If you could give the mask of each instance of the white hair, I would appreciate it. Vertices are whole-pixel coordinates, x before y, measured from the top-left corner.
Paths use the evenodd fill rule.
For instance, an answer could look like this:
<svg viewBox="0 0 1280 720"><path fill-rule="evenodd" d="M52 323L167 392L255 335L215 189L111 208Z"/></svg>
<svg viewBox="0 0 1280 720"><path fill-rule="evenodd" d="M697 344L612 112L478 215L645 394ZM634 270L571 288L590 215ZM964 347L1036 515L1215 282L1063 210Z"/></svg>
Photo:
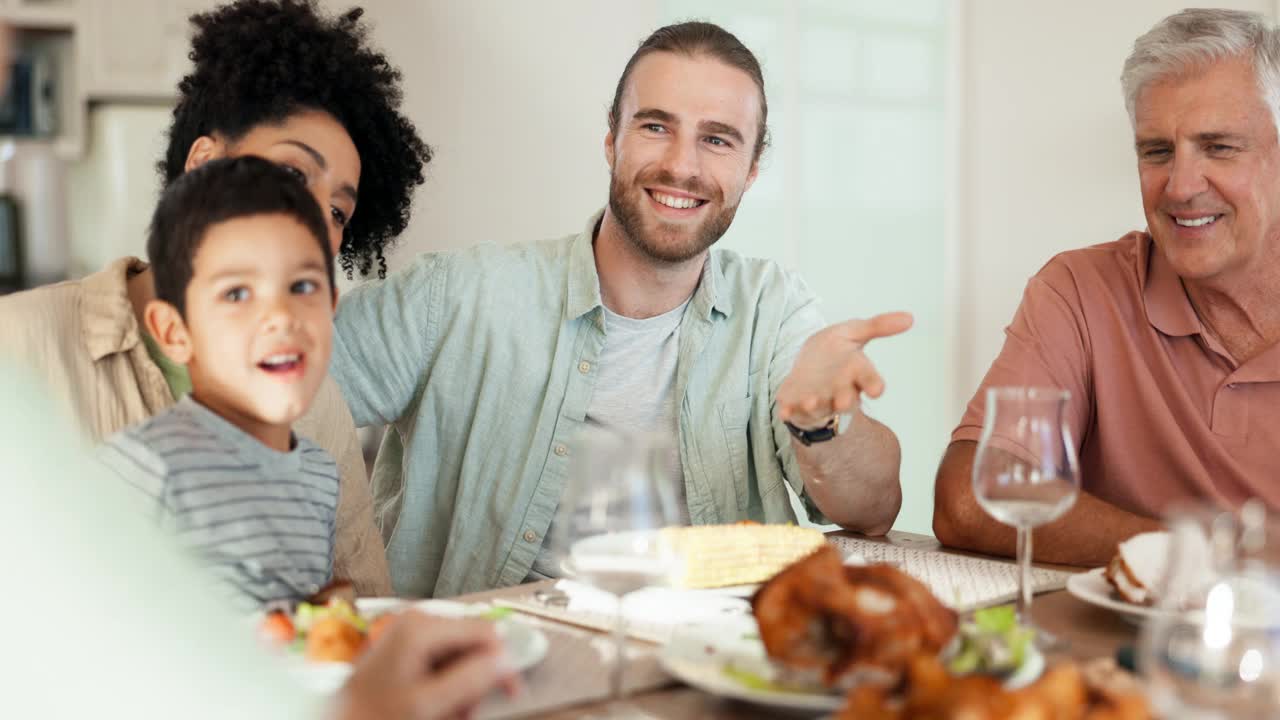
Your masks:
<svg viewBox="0 0 1280 720"><path fill-rule="evenodd" d="M1187 9L1165 18L1135 41L1133 51L1125 61L1121 81L1126 107L1132 125L1136 126L1136 106L1139 95L1149 83L1228 58L1244 58L1251 61L1262 99L1270 109L1274 125L1280 132L1280 31L1259 13L1221 9Z"/></svg>

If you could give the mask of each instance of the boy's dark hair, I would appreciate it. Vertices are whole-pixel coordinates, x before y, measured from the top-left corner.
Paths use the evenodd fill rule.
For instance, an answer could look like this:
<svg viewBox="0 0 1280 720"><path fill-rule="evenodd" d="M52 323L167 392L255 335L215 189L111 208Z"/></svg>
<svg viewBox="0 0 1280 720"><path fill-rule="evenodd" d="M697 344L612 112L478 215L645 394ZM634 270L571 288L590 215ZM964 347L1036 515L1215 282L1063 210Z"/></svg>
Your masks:
<svg viewBox="0 0 1280 720"><path fill-rule="evenodd" d="M608 118L610 131L616 135L619 126L621 97L635 65L644 57L655 52L667 52L684 55L692 58L705 55L746 73L755 83L759 91L760 111L756 142L753 151L753 161L758 161L768 143L767 115L768 110L762 69L754 54L731 33L718 25L701 21L689 21L659 28L644 40L628 61L618 82Z"/></svg>
<svg viewBox="0 0 1280 720"><path fill-rule="evenodd" d="M323 253L331 290L334 286L334 262L323 215L313 196L293 173L262 158L245 156L210 161L175 180L163 193L151 220L147 246L157 298L175 306L185 319L185 294L192 277L194 259L210 228L219 223L252 215L283 214L297 220L314 236Z"/></svg>
<svg viewBox="0 0 1280 720"><path fill-rule="evenodd" d="M400 73L384 55L369 48L362 9L356 7L335 18L322 15L313 0L241 0L189 18L195 31L189 56L195 67L178 85L178 99L168 137L168 148L158 166L165 186L182 175L190 148L199 137L218 133L233 143L260 125L283 122L298 112L316 109L330 114L348 131L360 157L362 167L356 210L344 232L338 259L349 278L357 268L362 276L370 273L376 263L378 276L386 276L385 251L407 225L415 188L424 182L423 169L433 154L401 111Z"/></svg>

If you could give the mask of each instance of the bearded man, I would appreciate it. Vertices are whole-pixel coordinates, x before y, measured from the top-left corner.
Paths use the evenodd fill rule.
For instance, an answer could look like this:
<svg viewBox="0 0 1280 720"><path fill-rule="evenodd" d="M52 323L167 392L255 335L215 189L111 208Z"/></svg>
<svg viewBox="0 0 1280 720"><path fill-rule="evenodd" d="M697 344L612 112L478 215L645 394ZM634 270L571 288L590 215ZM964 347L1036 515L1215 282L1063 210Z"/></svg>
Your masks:
<svg viewBox="0 0 1280 720"><path fill-rule="evenodd" d="M810 518L872 534L889 530L901 505L899 445L893 431L859 411L859 395L879 396L884 383L861 350L867 340L907 330L911 316L898 313L824 327L814 298L800 280L773 263L710 247L724 234L757 174L767 135L767 106L761 69L753 54L728 32L713 24L694 22L660 28L641 44L618 81L603 147L612 174L608 206L590 218L581 232L558 240L423 255L404 271L346 294L337 312L332 373L342 388L357 425L390 424L375 467L374 488L396 592L403 596L447 596L559 575L547 542L582 429L599 425L627 433L666 433L676 451L670 461L684 523L709 524L749 520L779 524L797 520L786 487L794 489Z"/></svg>

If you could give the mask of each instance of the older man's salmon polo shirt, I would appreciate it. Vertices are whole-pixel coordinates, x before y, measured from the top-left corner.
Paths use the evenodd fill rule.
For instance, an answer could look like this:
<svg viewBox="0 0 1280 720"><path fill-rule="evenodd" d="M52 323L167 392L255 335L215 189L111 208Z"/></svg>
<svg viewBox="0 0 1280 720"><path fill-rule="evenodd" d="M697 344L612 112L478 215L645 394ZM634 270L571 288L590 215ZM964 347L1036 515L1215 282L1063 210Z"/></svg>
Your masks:
<svg viewBox="0 0 1280 720"><path fill-rule="evenodd" d="M1146 233L1134 232L1115 242L1062 253L1054 258L1030 280L1001 350L951 439L979 441L984 418L986 388L1001 386L1054 386L1071 392L1067 421L1079 452L1083 488L1103 500L1130 511L1158 518L1173 503L1194 500L1232 507L1255 495L1276 511L1280 503L1280 343L1239 364L1201 323L1176 272Z"/></svg>

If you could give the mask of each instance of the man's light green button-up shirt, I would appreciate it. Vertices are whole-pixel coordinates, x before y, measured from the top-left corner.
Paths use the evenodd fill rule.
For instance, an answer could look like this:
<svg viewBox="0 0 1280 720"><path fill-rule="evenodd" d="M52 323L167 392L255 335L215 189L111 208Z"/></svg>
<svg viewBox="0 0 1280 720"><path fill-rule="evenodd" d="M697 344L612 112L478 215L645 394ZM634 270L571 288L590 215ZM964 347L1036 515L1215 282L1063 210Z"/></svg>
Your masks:
<svg viewBox="0 0 1280 720"><path fill-rule="evenodd" d="M358 425L391 424L374 469L374 500L382 510L395 591L405 596L448 596L520 583L527 576L553 518L574 454L576 437L585 420L606 335L592 243L599 212L579 234L548 241L427 254L386 280L368 283L346 294L338 307L331 372L340 384ZM787 429L774 415L774 397L803 342L824 325L815 300L802 281L770 261L746 258L727 250L712 249L681 326L675 394L679 404L679 442L689 514L695 525L750 520L774 523L795 521L785 482L801 494L811 518L822 519L807 498Z"/></svg>

